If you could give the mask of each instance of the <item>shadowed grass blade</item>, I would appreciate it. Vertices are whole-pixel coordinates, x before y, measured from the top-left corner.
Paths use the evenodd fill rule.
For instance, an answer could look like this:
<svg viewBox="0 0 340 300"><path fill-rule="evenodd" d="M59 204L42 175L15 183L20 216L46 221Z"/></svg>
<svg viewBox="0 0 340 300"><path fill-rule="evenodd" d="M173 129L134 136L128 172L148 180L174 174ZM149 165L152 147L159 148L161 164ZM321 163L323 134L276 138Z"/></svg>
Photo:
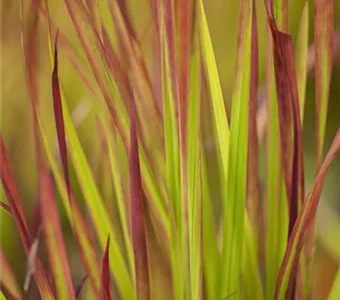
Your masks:
<svg viewBox="0 0 340 300"><path fill-rule="evenodd" d="M135 276L137 299L144 300L150 299L150 286L148 270L148 259L146 239L144 197L142 189L141 175L140 170L139 155L137 135L137 126L135 102L133 95L130 100L130 142L129 165L130 187L131 215L132 238L133 244L135 263Z"/></svg>
<svg viewBox="0 0 340 300"><path fill-rule="evenodd" d="M101 280L100 299L103 300L112 300L111 291L110 276L109 257L110 237L108 237L106 246L104 254L101 265Z"/></svg>
<svg viewBox="0 0 340 300"><path fill-rule="evenodd" d="M8 201L10 205L13 217L26 253L28 255L30 251L31 247L31 238L21 205L22 201L20 200L19 196L10 167L2 135L0 133L0 151L1 155L0 168L1 166L0 172L2 183L7 196ZM38 288L41 295L44 299L55 299L53 295L52 289L49 282L48 282L46 273L43 268L42 264L39 258L36 258L35 263L35 268L34 277L37 283Z"/></svg>
<svg viewBox="0 0 340 300"><path fill-rule="evenodd" d="M1 270L0 283L0 290L6 295L7 299L11 299L18 300L22 298L21 291L16 278L10 264L1 248L0 251L0 266Z"/></svg>
<svg viewBox="0 0 340 300"><path fill-rule="evenodd" d="M298 260L304 241L304 239L314 221L317 207L319 202L322 189L327 173L328 167L334 159L340 150L340 128L334 137L333 142L328 152L326 157L321 166L314 181L311 191L305 200L301 208L301 212L298 217L289 240L286 252L279 272L275 293L275 299L281 300L285 298L291 274L295 270Z"/></svg>
<svg viewBox="0 0 340 300"><path fill-rule="evenodd" d="M70 267L67 257L66 250L57 208L54 196L53 183L46 167L40 170L40 182L41 186L39 190L40 194L39 196L41 209L42 223L44 227L44 236L48 252L48 256L53 276L53 280L55 284L58 299L75 299L75 296Z"/></svg>

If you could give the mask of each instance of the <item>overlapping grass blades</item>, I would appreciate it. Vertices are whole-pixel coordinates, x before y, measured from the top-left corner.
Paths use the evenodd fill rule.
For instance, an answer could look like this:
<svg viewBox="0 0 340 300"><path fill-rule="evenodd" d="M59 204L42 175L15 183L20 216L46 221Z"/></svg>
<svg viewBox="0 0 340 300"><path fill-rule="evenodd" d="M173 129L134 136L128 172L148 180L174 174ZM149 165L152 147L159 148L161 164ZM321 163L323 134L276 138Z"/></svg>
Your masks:
<svg viewBox="0 0 340 300"><path fill-rule="evenodd" d="M1 290L7 298L28 297L35 283L42 299L73 299L81 297L104 299L220 299L278 299L309 298L311 291L308 264L309 247L305 242L306 236L313 242L312 227L327 169L340 149L340 130L336 135L325 159L321 165L332 64L330 45L334 31L329 21L322 36L321 25L315 25L316 68L317 122L318 171L310 193L305 197L302 137L302 125L306 98L309 14L307 2L302 13L293 57L293 39L287 32L289 17L287 0L267 1L244 0L239 2L236 46L235 75L232 82L222 82L223 64L219 65L213 42L207 1L150 0L152 19L146 29L140 28L130 2L122 0L62 1L79 41L71 41L67 32L58 30L47 2L31 1L32 24L27 25L21 10L21 29L26 84L32 112L33 134L38 174L37 201L41 216L38 223L39 230L30 231L11 169L1 132L1 180L7 199L0 204L16 224L28 258L28 269L23 292L18 286L4 254L0 252L8 279L1 278ZM265 87L268 112L265 154L266 176L260 177L260 139L257 135L258 105L261 81L259 54L261 33L258 29L257 5L266 9L267 33L267 50ZM37 39L39 20L45 21L50 58L48 68L48 100L55 114L51 121L57 138L51 139L48 123L38 103L47 97L40 97L36 59L39 52ZM67 76L81 80L95 126L89 130L90 146L100 150L96 153L86 147L72 112L73 89L66 82ZM71 270L68 254L69 246L62 230L63 210L59 210L58 201L62 202L76 244L75 250L81 257L81 280L72 278L79 270ZM319 1L314 1L316 20L325 23L332 6L322 7ZM50 274L41 263L40 240L45 240ZM338 274L329 298L337 298ZM145 49L151 35L151 60Z"/></svg>

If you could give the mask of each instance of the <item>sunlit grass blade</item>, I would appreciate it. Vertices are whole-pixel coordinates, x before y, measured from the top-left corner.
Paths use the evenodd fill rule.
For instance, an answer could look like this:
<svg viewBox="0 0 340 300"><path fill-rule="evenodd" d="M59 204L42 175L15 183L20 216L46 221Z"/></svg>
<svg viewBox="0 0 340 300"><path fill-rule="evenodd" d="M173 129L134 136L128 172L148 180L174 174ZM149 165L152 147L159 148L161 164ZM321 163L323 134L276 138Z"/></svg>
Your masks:
<svg viewBox="0 0 340 300"><path fill-rule="evenodd" d="M112 127L108 117L103 114L101 118L102 125L105 136L110 164L111 171L118 210L122 231L124 242L125 250L127 251L127 255L130 271L134 270L134 265L133 250L131 238L129 232L130 225L129 224L130 218L128 218L128 209L129 207L123 191L119 160L120 159L119 154L118 136L116 134L112 129Z"/></svg>
<svg viewBox="0 0 340 300"><path fill-rule="evenodd" d="M100 274L98 261L96 257L94 245L90 238L89 228L82 215L79 207L76 201L74 201L74 196L71 192L72 211L71 212L70 200L65 183L63 173L60 169L55 159L53 150L48 141L46 133L41 123L41 120L38 118L39 131L44 147L47 159L56 184L69 221L74 231L74 234L78 244L80 251L83 264L89 276L90 281L94 290L97 292L99 291L99 280Z"/></svg>
<svg viewBox="0 0 340 300"><path fill-rule="evenodd" d="M1 165L0 174L4 189L6 193L9 204L10 205L13 217L26 253L28 255L31 248L32 241L25 217L21 205L22 201L20 199L18 192L11 170L7 156L2 134L0 134L0 148L1 158L0 167ZM35 263L35 268L34 277L37 283L38 288L41 295L44 299L54 299L52 288L49 282L48 282L46 273L39 258L36 258Z"/></svg>
<svg viewBox="0 0 340 300"><path fill-rule="evenodd" d="M338 270L335 277L328 297L327 300L336 300L340 298L340 267L338 267Z"/></svg>
<svg viewBox="0 0 340 300"><path fill-rule="evenodd" d="M216 134L218 150L221 162L221 182L225 185L227 180L228 164L229 138L229 127L220 81L212 43L204 7L202 0L199 0L198 15L199 15L200 37L202 53L202 60L203 58L212 103L214 118L214 126Z"/></svg>
<svg viewBox="0 0 340 300"><path fill-rule="evenodd" d="M247 209L250 220L250 222L259 237L260 231L259 233L261 222L261 206L258 165L258 148L257 125L257 115L258 81L258 44L257 21L255 1L253 1L252 20L251 52L251 68L249 108L249 120L248 124L249 128L248 141L248 150L247 173Z"/></svg>
<svg viewBox="0 0 340 300"><path fill-rule="evenodd" d="M200 120L201 98L201 71L200 66L201 66L199 46L198 35L194 34L191 53L190 66L190 73L188 89L189 88L187 112L188 111L186 132L187 166L181 166L187 168L187 188L188 210L189 234L189 253L190 275L190 286L191 290L190 294L192 299L199 299L203 297L202 259L203 252L202 245L204 242L202 238L203 222L202 192L201 162L201 125Z"/></svg>
<svg viewBox="0 0 340 300"><path fill-rule="evenodd" d="M244 229L246 202L247 173L248 133L249 99L250 95L251 44L252 30L252 0L242 2L240 7L239 18L236 71L232 101L232 107L230 129L230 141L228 167L228 177L227 186L222 186L226 191L227 197L224 204L223 219L223 241L222 254L221 292L220 297L222 298L241 289L241 265L243 249ZM225 127L220 129L226 131Z"/></svg>
<svg viewBox="0 0 340 300"><path fill-rule="evenodd" d="M306 95L305 96L306 91L307 79L307 71L308 49L308 38L309 22L308 5L308 1L306 1L300 20L299 31L295 53L296 70L297 78L298 90L300 106L300 116L301 124L303 124L304 111Z"/></svg>
<svg viewBox="0 0 340 300"><path fill-rule="evenodd" d="M168 1L159 6L159 16L160 24L158 24L160 30L159 34L161 57L162 99L163 103L163 121L165 150L166 170L166 178L168 193L170 213L172 217L173 221L171 229L170 243L172 275L173 281L173 288L174 298L183 299L184 295L185 282L189 280L186 266L187 254L185 245L186 243L187 234L183 216L187 213L181 192L181 164L180 157L181 153L177 118L176 117L178 93L177 79L175 66L174 39L173 32L174 28L172 12L172 1Z"/></svg>
<svg viewBox="0 0 340 300"><path fill-rule="evenodd" d="M319 168L322 160L327 117L327 113L330 89L331 75L333 60L333 50L334 28L334 1L314 0L314 28L315 50L315 80L316 102L316 160L317 168Z"/></svg>
<svg viewBox="0 0 340 300"><path fill-rule="evenodd" d="M247 214L244 219L245 223L244 228L244 244L243 248L242 269L242 279L244 282L244 286L242 289L242 296L247 298L256 300L256 299L260 300L264 299L263 290L260 278L260 269L258 249L259 242L257 239L256 231L252 231L252 226L249 219Z"/></svg>
<svg viewBox="0 0 340 300"><path fill-rule="evenodd" d="M301 250L303 246L305 237L314 221L316 212L324 182L327 174L327 170L329 166L339 152L340 150L340 128L334 138L331 146L318 172L313 184L311 191L305 200L301 208L301 212L298 217L291 236L289 239L288 245L279 271L275 293L275 299L285 299L289 281L290 281L291 273L295 270Z"/></svg>
<svg viewBox="0 0 340 300"><path fill-rule="evenodd" d="M135 102L134 96L132 96L130 100L130 141L129 164L130 192L131 218L132 236L135 264L135 278L137 298L143 300L150 299L150 288L148 264L148 257L146 240L145 213L144 195L143 194L140 168L137 133L137 126Z"/></svg>
<svg viewBox="0 0 340 300"><path fill-rule="evenodd" d="M273 62L273 41L271 31L267 22L266 81L266 91L268 118L268 128L266 144L267 144L266 175L267 182L266 187L266 206L264 211L265 215L265 231L264 233L266 238L265 245L265 299L272 299L274 295L276 278L284 253L286 247L288 231L288 210L287 199L282 172L281 157L280 136L277 94ZM282 27L282 11L278 9L274 11L276 21L278 26ZM277 6L281 4L281 1L276 1Z"/></svg>
<svg viewBox="0 0 340 300"><path fill-rule="evenodd" d="M111 292L110 275L110 270L109 263L110 265L109 253L110 241L110 237L108 237L106 246L103 258L101 264L101 278L100 299L103 300L111 300L112 298Z"/></svg>
<svg viewBox="0 0 340 300"><path fill-rule="evenodd" d="M1 270L0 283L0 290L6 295L7 299L11 299L18 300L22 298L21 291L11 266L5 254L1 248L0 250L0 266Z"/></svg>

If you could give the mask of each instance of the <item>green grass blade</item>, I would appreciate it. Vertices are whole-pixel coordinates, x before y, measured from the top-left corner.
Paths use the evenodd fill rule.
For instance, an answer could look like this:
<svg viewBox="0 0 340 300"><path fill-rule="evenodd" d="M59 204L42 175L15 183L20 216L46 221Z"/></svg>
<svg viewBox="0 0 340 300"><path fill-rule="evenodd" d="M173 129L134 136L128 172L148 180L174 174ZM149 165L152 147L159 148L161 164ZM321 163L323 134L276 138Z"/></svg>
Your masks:
<svg viewBox="0 0 340 300"><path fill-rule="evenodd" d="M327 299L330 300L336 300L340 298L340 267L339 267L331 288L329 295Z"/></svg>
<svg viewBox="0 0 340 300"><path fill-rule="evenodd" d="M199 5L200 35L202 56L209 87L213 109L214 117L214 126L216 133L218 149L222 165L221 170L223 176L221 181L225 184L227 176L228 164L229 135L229 126L226 113L221 86L214 54L212 43L209 32L207 20L203 3L203 0L199 0Z"/></svg>
<svg viewBox="0 0 340 300"><path fill-rule="evenodd" d="M314 0L314 25L315 47L315 81L316 103L316 157L317 169L320 165L322 160L327 117L327 113L330 89L331 75L333 60L334 23L334 1Z"/></svg>
<svg viewBox="0 0 340 300"><path fill-rule="evenodd" d="M305 7L304 7L300 21L298 39L297 37L296 54L296 60L295 58L296 66L296 70L298 89L298 93L300 105L300 114L301 124L303 124L304 109L305 103L305 97L307 81L307 71L308 49L308 40L309 22L308 5L308 1L306 1Z"/></svg>
<svg viewBox="0 0 340 300"><path fill-rule="evenodd" d="M160 6L161 10L160 27L161 33L160 37L161 49L161 67L162 83L164 131L167 181L167 187L169 195L169 206L173 216L173 225L171 228L171 260L172 276L174 280L173 291L176 299L184 299L184 288L188 278L186 280L187 268L185 261L186 257L184 244L186 236L184 229L183 216L186 210L183 205L181 195L181 169L180 160L179 137L177 121L175 113L175 101L174 94L175 84L172 83L172 75L170 69L170 55L169 42L167 36L168 32L166 27L164 7Z"/></svg>
<svg viewBox="0 0 340 300"><path fill-rule="evenodd" d="M246 204L247 170L248 136L248 121L250 88L251 35L252 29L252 0L247 1L243 1L240 7L238 48L235 86L232 98L232 109L230 131L230 142L228 171L227 192L227 201L224 205L223 228L222 270L222 288L220 297L224 297L242 289L241 282L241 261L243 244L244 228L244 220Z"/></svg>
<svg viewBox="0 0 340 300"><path fill-rule="evenodd" d="M190 294L192 299L199 299L201 291L201 274L202 236L201 231L202 225L201 218L202 214L201 193L201 183L200 168L201 164L200 155L200 93L201 80L199 53L196 48L192 54L191 61L188 104L187 141L187 169L188 216L189 226L189 253L190 275L191 282L190 283L191 290ZM198 45L195 42L193 46Z"/></svg>

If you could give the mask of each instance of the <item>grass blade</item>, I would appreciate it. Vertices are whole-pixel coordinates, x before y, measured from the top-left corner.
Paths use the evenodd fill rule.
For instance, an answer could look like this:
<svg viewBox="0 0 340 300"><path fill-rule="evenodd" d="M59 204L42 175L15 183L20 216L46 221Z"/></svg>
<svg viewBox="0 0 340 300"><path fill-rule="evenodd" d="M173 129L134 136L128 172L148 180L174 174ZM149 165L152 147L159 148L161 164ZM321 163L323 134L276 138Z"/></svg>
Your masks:
<svg viewBox="0 0 340 300"><path fill-rule="evenodd" d="M145 212L140 169L137 133L136 110L134 97L132 96L130 100L130 144L129 165L130 187L131 215L132 238L133 244L135 263L135 277L137 298L143 300L150 299L150 287L148 269L148 261L145 226Z"/></svg>
<svg viewBox="0 0 340 300"><path fill-rule="evenodd" d="M339 299L340 295L340 268L338 268L338 270L334 280L333 283L331 290L327 299L328 300L334 300Z"/></svg>
<svg viewBox="0 0 340 300"><path fill-rule="evenodd" d="M225 185L227 179L228 163L229 135L229 126L226 113L220 81L211 40L206 16L204 8L203 1L199 0L200 32L201 47L204 64L207 75L213 109L214 115L214 123L216 134L219 153L222 165L222 181Z"/></svg>
<svg viewBox="0 0 340 300"><path fill-rule="evenodd" d="M314 2L314 27L315 49L315 80L316 102L316 160L317 168L319 168L323 157L323 147L326 127L326 123L328 103L331 78L331 74L333 61L333 51L334 29L334 1L316 0Z"/></svg>
<svg viewBox="0 0 340 300"><path fill-rule="evenodd" d="M88 278L88 275L85 275L80 282L76 285L75 290L75 298L78 299L79 299L80 296L86 282Z"/></svg>
<svg viewBox="0 0 340 300"><path fill-rule="evenodd" d="M297 42L295 54L296 58L296 74L298 87L298 91L300 106L300 116L301 124L303 124L304 109L305 105L307 78L307 72L308 50L308 37L309 25L308 4L307 0L302 13L300 21L298 39L297 37Z"/></svg>
<svg viewBox="0 0 340 300"><path fill-rule="evenodd" d="M241 265L243 249L243 244L246 201L247 172L248 132L249 98L250 94L251 45L252 29L252 0L241 2L239 17L236 74L232 99L232 107L230 131L230 142L228 168L228 179L226 189L227 197L224 204L223 225L222 271L222 287L220 297L224 297L241 289Z"/></svg>
<svg viewBox="0 0 340 300"><path fill-rule="evenodd" d="M13 217L26 253L28 255L30 251L31 247L31 238L30 233L28 229L27 223L20 203L22 203L19 196L9 164L2 135L0 133L0 145L1 161L0 165L1 167L0 172L1 178L3 185L5 191L10 205ZM34 277L37 283L38 288L41 295L45 299L54 299L51 287L47 279L46 273L39 258L36 258L35 263L35 270Z"/></svg>
<svg viewBox="0 0 340 300"><path fill-rule="evenodd" d="M81 145L75 128L71 116L68 106L63 94L63 90L60 86L60 93L61 105L63 109L63 115L65 128L68 139L71 159L75 169L76 173L78 179L94 224L94 227L98 237L100 244L103 249L105 248L107 234L110 234L111 240L110 255L114 261L111 265L111 269L115 277L118 289L124 298L130 299L134 299L133 284L128 271L126 267L122 253L119 247L115 233L108 215L105 209L102 198L95 183L92 172L87 161L87 159ZM51 33L49 33L49 38L50 54L52 59L52 50Z"/></svg>
<svg viewBox="0 0 340 300"><path fill-rule="evenodd" d="M247 209L251 223L255 228L258 234L260 234L259 230L260 228L260 215L261 211L260 202L260 197L258 165L258 150L257 127L257 122L256 118L257 114L258 73L258 46L257 25L257 21L255 1L253 1L252 20L251 55L250 95L249 104L249 120L248 122L249 126L248 130L249 134L248 150L247 175Z"/></svg>
<svg viewBox="0 0 340 300"><path fill-rule="evenodd" d="M106 246L101 266L101 282L100 299L103 300L110 300L112 299L111 292L110 277L109 264L109 253L110 241L110 237L108 237Z"/></svg>
<svg viewBox="0 0 340 300"><path fill-rule="evenodd" d="M166 167L166 176L170 211L173 216L173 225L171 228L171 251L173 286L174 298L183 299L185 291L185 286L184 282L188 282L189 279L187 269L187 256L185 244L186 244L187 233L184 221L187 213L184 200L182 199L181 186L182 175L181 170L181 154L178 125L176 114L178 110L178 89L174 47L174 26L172 1L166 1L164 4L159 6L160 20L159 26L160 30L159 34L161 57L162 94L163 108L163 120Z"/></svg>
<svg viewBox="0 0 340 300"><path fill-rule="evenodd" d="M198 36L195 34L193 38L193 46L191 56L190 65L189 90L187 112L187 126L185 135L187 144L186 147L187 151L186 158L187 156L186 166L181 167L187 169L187 190L189 233L189 243L190 283L191 290L190 294L193 299L200 299L203 293L202 284L202 259L203 251L202 246L203 242L202 238L203 224L202 202L201 173L201 126L200 121L201 99L200 93L201 89L200 54L199 49Z"/></svg>
<svg viewBox="0 0 340 300"><path fill-rule="evenodd" d="M291 272L295 270L299 255L304 242L304 238L308 232L314 220L317 207L319 202L322 189L326 176L328 167L340 150L340 128L334 137L333 142L328 152L326 157L321 166L314 181L311 191L305 200L301 208L301 212L298 217L289 240L286 252L279 272L275 293L275 299L285 299L287 289L290 278Z"/></svg>
<svg viewBox="0 0 340 300"><path fill-rule="evenodd" d="M44 228L45 237L49 260L57 293L58 299L75 299L75 296L70 267L68 261L60 222L57 208L53 193L54 193L52 181L47 169L40 170L41 185L39 197L40 201L42 221Z"/></svg>
<svg viewBox="0 0 340 300"><path fill-rule="evenodd" d="M21 291L19 287L18 283L10 264L6 257L4 252L0 248L0 265L1 271L0 286L0 290L5 294L8 299L12 299L17 300L22 298Z"/></svg>
<svg viewBox="0 0 340 300"><path fill-rule="evenodd" d="M70 188L70 181L68 167L67 145L66 144L65 127L63 117L63 110L61 101L59 81L58 70L58 50L57 46L58 38L58 30L55 37L54 52L54 66L52 74L52 85L53 103L55 120L58 140L59 149L62 161L65 179L67 190L69 197L71 192Z"/></svg>

